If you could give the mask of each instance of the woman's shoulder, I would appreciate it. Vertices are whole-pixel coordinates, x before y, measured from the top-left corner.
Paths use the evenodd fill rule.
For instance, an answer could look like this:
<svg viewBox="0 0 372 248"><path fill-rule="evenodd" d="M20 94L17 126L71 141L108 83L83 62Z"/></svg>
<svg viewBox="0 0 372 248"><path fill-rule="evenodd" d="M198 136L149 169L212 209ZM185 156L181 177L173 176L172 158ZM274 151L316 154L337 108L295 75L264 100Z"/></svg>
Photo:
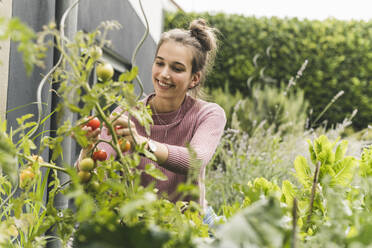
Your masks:
<svg viewBox="0 0 372 248"><path fill-rule="evenodd" d="M200 99L194 99L193 97L193 103L191 109L190 107L190 112L197 116L198 119L203 119L206 117L215 116L219 118L225 119L226 117L224 109L219 105L216 103Z"/></svg>
<svg viewBox="0 0 372 248"><path fill-rule="evenodd" d="M200 99L196 99L196 105L198 105L200 109L199 111L211 111L225 114L225 112L223 108L221 106L214 102L210 102L205 100Z"/></svg>

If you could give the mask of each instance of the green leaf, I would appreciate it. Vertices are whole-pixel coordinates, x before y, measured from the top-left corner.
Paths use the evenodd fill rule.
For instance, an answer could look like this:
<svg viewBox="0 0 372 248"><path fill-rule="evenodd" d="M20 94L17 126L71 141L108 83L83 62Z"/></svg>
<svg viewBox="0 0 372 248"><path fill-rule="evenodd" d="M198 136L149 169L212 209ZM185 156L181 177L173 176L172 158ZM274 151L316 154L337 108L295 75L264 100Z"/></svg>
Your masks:
<svg viewBox="0 0 372 248"><path fill-rule="evenodd" d="M33 117L35 115L31 114L27 114L25 115L24 115L16 119L18 124L21 125L27 120Z"/></svg>
<svg viewBox="0 0 372 248"><path fill-rule="evenodd" d="M305 187L309 187L311 184L311 171L309 166L304 156L297 156L295 160L294 165L296 173L296 177L299 182Z"/></svg>
<svg viewBox="0 0 372 248"><path fill-rule="evenodd" d="M214 241L208 247L220 248L225 247L289 247L289 236L290 232L284 228L282 220L283 220L283 212L278 201L275 201L275 198L272 198L259 201L244 209L236 214L224 224L219 227L216 231Z"/></svg>
<svg viewBox="0 0 372 248"><path fill-rule="evenodd" d="M168 178L159 170L161 169L155 168L157 167L153 164L147 164L145 167L145 172L153 177L158 180L162 181L166 181Z"/></svg>
<svg viewBox="0 0 372 248"><path fill-rule="evenodd" d="M129 82L133 80L137 76L138 72L138 68L139 67L135 66L129 71L127 71L123 73L119 76L119 81L122 82Z"/></svg>
<svg viewBox="0 0 372 248"><path fill-rule="evenodd" d="M337 147L335 155L335 160L336 162L342 160L346 152L347 147L348 143L348 141L347 140L343 140Z"/></svg>
<svg viewBox="0 0 372 248"><path fill-rule="evenodd" d="M351 157L347 157L343 160L338 163L335 169L336 174L332 177L331 183L338 184L336 185L348 186L351 182L353 178L354 174L354 168L355 170L357 164L355 158Z"/></svg>
<svg viewBox="0 0 372 248"><path fill-rule="evenodd" d="M6 121L2 121L1 123L0 121L0 174L2 173L1 172L9 176L10 181L14 184L16 183L18 175L18 167L17 163L18 161L16 148L11 139L6 132Z"/></svg>
<svg viewBox="0 0 372 248"><path fill-rule="evenodd" d="M317 160L317 157L313 146L310 140L308 138L307 142L309 146L309 151L311 160L313 164L316 164Z"/></svg>
<svg viewBox="0 0 372 248"><path fill-rule="evenodd" d="M148 192L145 193L145 194L141 196L137 199L132 199L131 201L124 203L120 209L120 212L121 216L126 216L130 215L140 207L148 205L153 203L156 199L156 195L152 193Z"/></svg>
<svg viewBox="0 0 372 248"><path fill-rule="evenodd" d="M137 248L148 247L157 248L168 247L167 243L171 237L171 233L162 230L158 227L154 225L147 226L145 223L138 223L135 225L124 225L120 224L114 219L109 219L102 223L102 221L96 223L92 222L81 223L75 236L75 241L76 247L87 248L96 248L100 247L113 248ZM185 245L179 247L187 247Z"/></svg>
<svg viewBox="0 0 372 248"><path fill-rule="evenodd" d="M372 175L372 146L371 144L368 148L364 148L361 156L360 165L360 174L364 177L366 177Z"/></svg>
<svg viewBox="0 0 372 248"><path fill-rule="evenodd" d="M68 103L67 106L72 112L76 113L80 113L82 109L74 104L72 104Z"/></svg>
<svg viewBox="0 0 372 248"><path fill-rule="evenodd" d="M286 180L284 181L283 181L281 190L282 192L282 200L284 197L284 201L290 208L293 204L293 199L295 198L296 194L293 184L290 181Z"/></svg>

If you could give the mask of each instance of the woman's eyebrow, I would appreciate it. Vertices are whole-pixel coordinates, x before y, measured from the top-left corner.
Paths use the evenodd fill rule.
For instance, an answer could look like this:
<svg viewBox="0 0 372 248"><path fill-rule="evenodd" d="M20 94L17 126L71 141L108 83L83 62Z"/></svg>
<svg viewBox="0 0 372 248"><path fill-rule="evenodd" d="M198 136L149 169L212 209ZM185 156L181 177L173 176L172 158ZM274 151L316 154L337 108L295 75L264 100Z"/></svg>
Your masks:
<svg viewBox="0 0 372 248"><path fill-rule="evenodd" d="M180 65L184 67L187 67L182 63L177 61L173 61L175 62L172 62L172 64ZM156 59L165 60L164 58L160 56L156 56Z"/></svg>

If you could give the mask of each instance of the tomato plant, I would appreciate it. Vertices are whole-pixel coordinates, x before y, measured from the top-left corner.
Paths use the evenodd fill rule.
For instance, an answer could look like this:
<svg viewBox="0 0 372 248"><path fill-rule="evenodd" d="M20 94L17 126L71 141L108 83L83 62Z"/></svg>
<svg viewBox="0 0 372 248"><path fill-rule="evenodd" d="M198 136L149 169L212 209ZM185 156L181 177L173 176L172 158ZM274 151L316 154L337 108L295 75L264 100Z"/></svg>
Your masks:
<svg viewBox="0 0 372 248"><path fill-rule="evenodd" d="M100 161L103 161L107 159L107 153L103 150L98 150L92 153L94 154L92 156L93 160L98 161L96 160Z"/></svg>

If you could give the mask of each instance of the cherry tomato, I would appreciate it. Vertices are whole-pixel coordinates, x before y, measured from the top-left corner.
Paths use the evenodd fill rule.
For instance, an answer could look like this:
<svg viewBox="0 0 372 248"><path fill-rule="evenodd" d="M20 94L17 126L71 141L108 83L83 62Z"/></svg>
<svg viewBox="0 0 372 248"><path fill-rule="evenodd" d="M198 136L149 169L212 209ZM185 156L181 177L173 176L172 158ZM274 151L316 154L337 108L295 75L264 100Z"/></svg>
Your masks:
<svg viewBox="0 0 372 248"><path fill-rule="evenodd" d="M80 182L85 183L89 181L91 177L91 173L87 171L79 171L78 174L78 176L80 180Z"/></svg>
<svg viewBox="0 0 372 248"><path fill-rule="evenodd" d="M91 118L87 123L86 126L92 127L90 128L93 130L94 130L100 127L100 122L98 118L97 117L93 117L95 118Z"/></svg>
<svg viewBox="0 0 372 248"><path fill-rule="evenodd" d="M116 130L114 131L124 128L120 125L116 126L115 127L114 129Z"/></svg>
<svg viewBox="0 0 372 248"><path fill-rule="evenodd" d="M94 163L93 159L89 158L84 158L84 159L80 161L79 165L79 169L82 171L87 171L87 172L91 171L94 167Z"/></svg>
<svg viewBox="0 0 372 248"><path fill-rule="evenodd" d="M92 160L98 161L96 160L100 161L103 161L107 159L107 153L103 150L98 150L94 152L92 158L94 159Z"/></svg>
<svg viewBox="0 0 372 248"><path fill-rule="evenodd" d="M130 150L131 148L131 144L128 140L124 139L120 139L119 141L119 145L122 152L126 152Z"/></svg>
<svg viewBox="0 0 372 248"><path fill-rule="evenodd" d="M104 64L98 64L96 68L96 73L98 78L102 81L107 81L113 77L114 73L114 69L111 64L107 63L102 63Z"/></svg>
<svg viewBox="0 0 372 248"><path fill-rule="evenodd" d="M27 167L27 168L21 171L20 176L20 187L23 188L35 177L35 175L31 167Z"/></svg>

